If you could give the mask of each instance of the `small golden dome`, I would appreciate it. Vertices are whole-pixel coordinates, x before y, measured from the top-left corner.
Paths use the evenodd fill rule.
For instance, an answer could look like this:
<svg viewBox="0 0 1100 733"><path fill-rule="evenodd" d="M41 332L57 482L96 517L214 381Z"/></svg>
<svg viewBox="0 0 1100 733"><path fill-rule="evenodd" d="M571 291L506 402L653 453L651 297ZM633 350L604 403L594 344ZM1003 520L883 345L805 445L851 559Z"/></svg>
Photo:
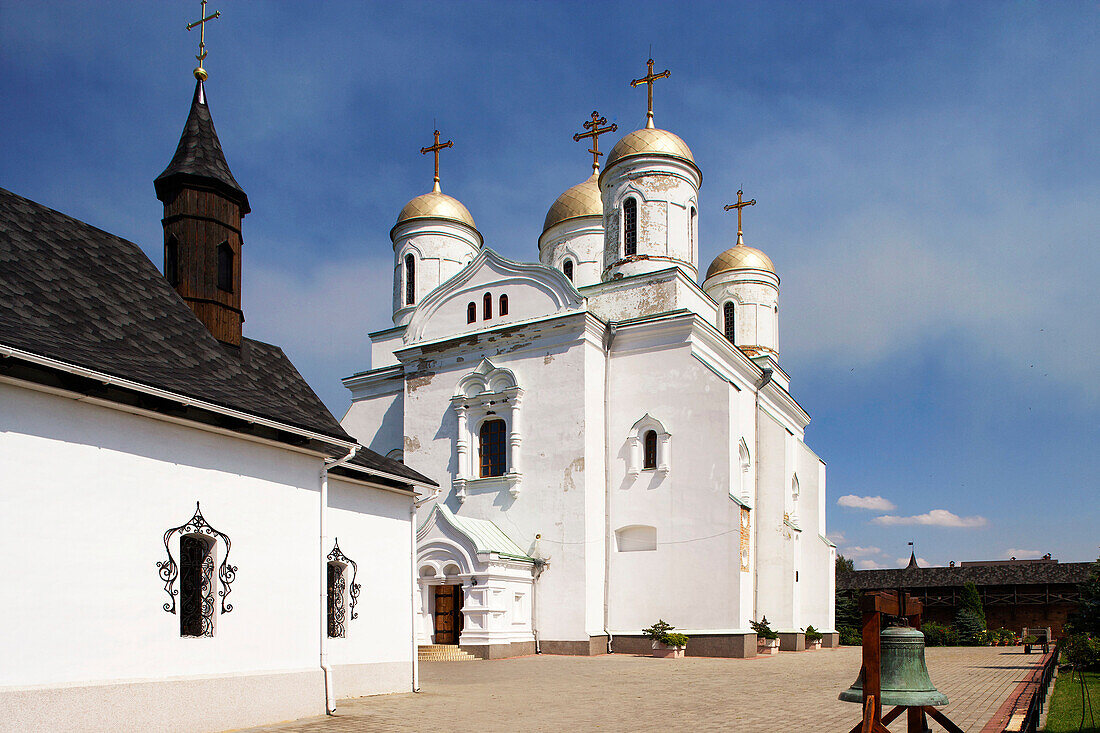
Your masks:
<svg viewBox="0 0 1100 733"><path fill-rule="evenodd" d="M414 219L440 219L458 222L466 225L476 230L476 225L471 215L464 205L456 199L443 193L438 188L430 192L416 197L410 201L402 208L395 225Z"/></svg>
<svg viewBox="0 0 1100 733"><path fill-rule="evenodd" d="M710 265L706 274L707 279L720 273L748 269L764 270L775 274L775 268L770 258L758 249L743 244L739 244L718 255Z"/></svg>
<svg viewBox="0 0 1100 733"><path fill-rule="evenodd" d="M694 166L695 162L691 150L681 138L674 134L665 130L654 128L643 128L630 133L616 143L609 154L605 166L605 170L621 159L638 155L657 154L685 160Z"/></svg>
<svg viewBox="0 0 1100 733"><path fill-rule="evenodd" d="M556 225L566 220L583 217L602 217L603 213L601 193L598 184L597 174L593 173L588 179L568 189L559 196L549 210L544 221L544 232Z"/></svg>

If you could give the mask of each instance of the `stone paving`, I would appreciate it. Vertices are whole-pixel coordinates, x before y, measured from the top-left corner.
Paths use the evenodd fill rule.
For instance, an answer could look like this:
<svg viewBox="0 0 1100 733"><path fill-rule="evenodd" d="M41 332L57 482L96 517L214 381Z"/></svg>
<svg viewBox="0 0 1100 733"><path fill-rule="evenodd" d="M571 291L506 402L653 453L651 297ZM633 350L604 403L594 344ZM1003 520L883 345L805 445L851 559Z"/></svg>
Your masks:
<svg viewBox="0 0 1100 733"><path fill-rule="evenodd" d="M421 663L421 692L368 697L341 701L335 716L314 718L258 728L252 732L405 731L656 731L660 730L725 731L804 731L846 733L859 721L860 706L839 701L836 696L853 682L860 666L860 648L850 647L747 659L688 658L676 660L627 655L593 657L535 656L493 661ZM927 661L934 684L951 699L944 712L965 731L979 731L1042 655L1023 655L1022 647L928 648ZM905 727L904 717L890 726L899 731Z"/></svg>

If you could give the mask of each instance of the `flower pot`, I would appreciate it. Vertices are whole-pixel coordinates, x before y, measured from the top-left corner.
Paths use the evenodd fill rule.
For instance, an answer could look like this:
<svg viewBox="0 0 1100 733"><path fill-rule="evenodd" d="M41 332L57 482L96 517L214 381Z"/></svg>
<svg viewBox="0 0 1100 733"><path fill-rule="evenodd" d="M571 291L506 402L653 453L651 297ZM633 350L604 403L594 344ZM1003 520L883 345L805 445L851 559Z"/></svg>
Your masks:
<svg viewBox="0 0 1100 733"><path fill-rule="evenodd" d="M772 655L778 654L779 650L780 641L777 637L776 639L758 639L758 654Z"/></svg>
<svg viewBox="0 0 1100 733"><path fill-rule="evenodd" d="M822 643L820 639L815 641L807 642L808 648L816 650L820 650Z"/></svg>
<svg viewBox="0 0 1100 733"><path fill-rule="evenodd" d="M683 658L685 653L686 646L669 646L657 641L652 641L652 656L659 658Z"/></svg>

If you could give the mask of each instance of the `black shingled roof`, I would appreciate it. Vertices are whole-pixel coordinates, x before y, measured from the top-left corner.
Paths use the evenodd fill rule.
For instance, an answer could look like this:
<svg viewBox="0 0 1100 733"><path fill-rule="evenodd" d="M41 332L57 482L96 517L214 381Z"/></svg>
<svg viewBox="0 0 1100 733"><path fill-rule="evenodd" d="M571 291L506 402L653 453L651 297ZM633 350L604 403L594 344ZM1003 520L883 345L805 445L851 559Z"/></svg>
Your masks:
<svg viewBox="0 0 1100 733"><path fill-rule="evenodd" d="M339 440L353 442L278 346L243 338L239 357L218 342L135 244L0 188L0 344L38 355L265 418ZM431 485L435 483L402 464L361 447L356 464Z"/></svg>
<svg viewBox="0 0 1100 733"><path fill-rule="evenodd" d="M960 586L968 582L981 586L1064 584L1078 584L1086 581L1093 563L1014 563L991 565L974 565L950 567L931 567L911 569L862 570L836 574L836 582L838 589L851 590Z"/></svg>
<svg viewBox="0 0 1100 733"><path fill-rule="evenodd" d="M176 151L169 165L153 182L159 199L164 202L170 182L183 182L211 186L222 192L241 205L242 216L250 212L247 196L233 176L225 159L206 100L203 82L198 80L188 117Z"/></svg>

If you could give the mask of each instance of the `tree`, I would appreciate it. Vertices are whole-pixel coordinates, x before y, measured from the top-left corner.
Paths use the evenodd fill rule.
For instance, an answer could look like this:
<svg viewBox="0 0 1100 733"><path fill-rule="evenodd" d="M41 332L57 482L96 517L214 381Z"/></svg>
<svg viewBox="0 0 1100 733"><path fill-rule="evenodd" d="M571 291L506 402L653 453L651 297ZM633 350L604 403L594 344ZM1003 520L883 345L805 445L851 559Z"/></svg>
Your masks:
<svg viewBox="0 0 1100 733"><path fill-rule="evenodd" d="M961 643L968 645L980 644L987 624L980 595L974 583L968 582L963 586L958 609L956 614L954 626L959 635Z"/></svg>
<svg viewBox="0 0 1100 733"><path fill-rule="evenodd" d="M857 645L861 643L860 631L862 621L857 602L858 591L851 591L841 590L838 585L835 592L835 611L836 627L841 636L840 643L846 645ZM836 560L836 576L840 576L855 572L853 561L838 553Z"/></svg>
<svg viewBox="0 0 1100 733"><path fill-rule="evenodd" d="M1088 579L1079 586L1079 598L1077 611L1069 618L1069 623L1074 633L1083 633L1095 636L1100 636L1100 558L1092 566Z"/></svg>
<svg viewBox="0 0 1100 733"><path fill-rule="evenodd" d="M849 559L838 553L836 557L836 562L835 566L836 574L839 575L854 572L854 563L852 559Z"/></svg>

